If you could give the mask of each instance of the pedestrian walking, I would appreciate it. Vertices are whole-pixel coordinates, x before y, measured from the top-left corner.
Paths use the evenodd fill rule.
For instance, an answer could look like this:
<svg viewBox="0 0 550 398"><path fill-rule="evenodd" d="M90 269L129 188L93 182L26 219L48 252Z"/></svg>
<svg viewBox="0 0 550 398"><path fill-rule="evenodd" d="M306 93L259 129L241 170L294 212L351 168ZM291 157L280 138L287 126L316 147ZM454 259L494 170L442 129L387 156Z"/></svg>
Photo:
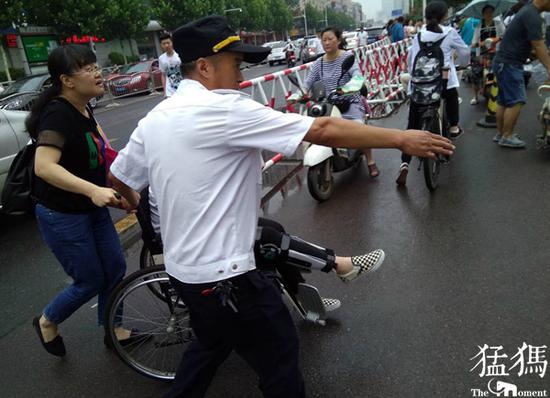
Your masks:
<svg viewBox="0 0 550 398"><path fill-rule="evenodd" d="M545 43L546 25L540 14L545 11L550 11L550 0L534 0L520 9L507 27L493 62L493 70L496 75L498 88L497 107L496 117L498 133L493 137L493 141L497 143L502 147L513 148L525 148L525 143L514 130L515 126L520 114L522 107L526 102L526 96L523 65L531 57L533 51L550 75L550 57Z"/></svg>
<svg viewBox="0 0 550 398"><path fill-rule="evenodd" d="M254 246L260 202L261 149L291 155L303 140L324 145L354 147L397 147L416 155L433 157L437 153L450 154L454 147L445 139L420 131L404 132L329 118L313 118L275 111L256 102L237 91L242 80L241 62L259 63L269 54L269 49L244 43L229 27L226 19L219 16L208 16L182 26L173 33L175 51L181 54L183 80L174 96L161 103L141 121L110 169L117 189L136 208L140 196L136 194L150 182L158 204L166 269L172 284L188 307L195 336L179 365L173 386L167 397L203 397L219 366L234 349L258 374L260 388L265 397L305 397L305 389L298 363L298 336L290 314L274 284L255 268ZM284 241L278 249L289 250ZM368 269L373 265L368 262L361 266Z"/></svg>
<svg viewBox="0 0 550 398"><path fill-rule="evenodd" d="M106 186L106 139L101 133L87 104L89 100L102 94L104 89L100 70L97 66L95 54L86 46L68 45L54 49L48 58L48 68L53 85L42 93L33 106L26 122L27 130L36 141L35 172L33 195L36 199L36 217L42 237L73 282L53 299L46 307L41 315L33 320L33 325L44 348L52 355L63 356L66 351L58 326L79 308L95 296L98 296L97 312L99 325L103 324L106 303L111 291L124 276L126 265L119 239L106 206L117 206L126 201L118 200L116 191ZM118 328L114 331L119 339L129 341L134 337L129 330Z"/></svg>
<svg viewBox="0 0 550 398"><path fill-rule="evenodd" d="M165 97L171 97L176 91L179 83L182 79L180 67L181 65L181 61L179 55L174 51L173 46L172 38L169 33L165 33L160 36L160 40L161 48L165 51L159 58L159 67L162 72L162 83Z"/></svg>
<svg viewBox="0 0 550 398"><path fill-rule="evenodd" d="M368 43L368 34L365 30L363 26L361 26L360 30L358 33L358 47L363 47L367 45Z"/></svg>

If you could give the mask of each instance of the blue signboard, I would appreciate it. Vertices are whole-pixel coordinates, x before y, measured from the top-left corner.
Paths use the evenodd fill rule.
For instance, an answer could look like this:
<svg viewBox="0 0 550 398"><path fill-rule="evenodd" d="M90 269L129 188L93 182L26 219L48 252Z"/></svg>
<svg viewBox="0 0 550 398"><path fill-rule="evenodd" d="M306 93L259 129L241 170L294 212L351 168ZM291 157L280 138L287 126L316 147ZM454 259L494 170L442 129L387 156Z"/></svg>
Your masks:
<svg viewBox="0 0 550 398"><path fill-rule="evenodd" d="M391 15L392 17L396 17L404 15L403 14L403 10L401 9L395 9L397 10L392 10Z"/></svg>

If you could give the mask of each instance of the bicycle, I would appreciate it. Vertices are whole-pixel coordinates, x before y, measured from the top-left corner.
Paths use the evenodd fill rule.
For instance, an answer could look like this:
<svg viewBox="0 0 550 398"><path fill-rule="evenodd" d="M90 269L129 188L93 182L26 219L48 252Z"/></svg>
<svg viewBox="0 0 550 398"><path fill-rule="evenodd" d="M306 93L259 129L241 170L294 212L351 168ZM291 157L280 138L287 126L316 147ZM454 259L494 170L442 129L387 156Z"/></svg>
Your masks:
<svg viewBox="0 0 550 398"><path fill-rule="evenodd" d="M420 115L420 129L422 130L441 135L446 138L450 138L449 125L446 113L445 100L443 95L439 101L428 105L419 106L418 111ZM430 192L434 192L437 188L439 184L439 177L441 165L449 163L450 159L448 156L438 155L434 159L430 158L419 158L420 162L418 168L418 172L422 167L426 186ZM443 87L446 87L450 68L444 66L442 73ZM410 74L402 74L401 79L404 86L407 86L410 79ZM457 67L457 71L465 68Z"/></svg>
<svg viewBox="0 0 550 398"><path fill-rule="evenodd" d="M139 373L151 378L163 380L173 380L182 353L194 337L190 322L188 308L170 284L169 275L165 272L162 240L155 232L151 222L148 192L147 188L141 192L141 199L137 214L142 231L143 248L140 253L140 270L129 275L119 283L112 293L107 303L104 325L106 343L125 364ZM286 290L281 275L275 270L260 270L274 282L279 289L285 302L301 319L323 326L327 317L325 305L316 287L305 283L299 283L297 293L293 296ZM119 342L114 329L121 326L132 331L133 342L126 344ZM280 160L283 156L277 155L264 165L264 171Z"/></svg>

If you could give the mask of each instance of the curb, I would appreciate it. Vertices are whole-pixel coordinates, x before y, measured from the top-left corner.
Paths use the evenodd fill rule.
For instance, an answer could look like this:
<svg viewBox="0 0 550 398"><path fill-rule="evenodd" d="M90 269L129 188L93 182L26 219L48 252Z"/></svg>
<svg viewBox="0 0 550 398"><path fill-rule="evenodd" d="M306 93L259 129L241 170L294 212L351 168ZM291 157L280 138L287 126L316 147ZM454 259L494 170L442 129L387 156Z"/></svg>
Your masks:
<svg viewBox="0 0 550 398"><path fill-rule="evenodd" d="M141 229L138 222L135 214L131 214L115 223L115 227L123 248L125 252L132 246L140 240L141 236Z"/></svg>

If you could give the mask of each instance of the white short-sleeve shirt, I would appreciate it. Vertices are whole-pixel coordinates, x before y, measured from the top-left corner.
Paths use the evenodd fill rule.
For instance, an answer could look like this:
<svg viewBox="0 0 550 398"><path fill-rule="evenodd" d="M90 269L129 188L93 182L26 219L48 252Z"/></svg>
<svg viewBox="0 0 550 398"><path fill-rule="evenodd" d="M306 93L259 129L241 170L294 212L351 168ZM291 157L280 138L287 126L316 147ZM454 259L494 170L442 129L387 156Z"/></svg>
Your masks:
<svg viewBox="0 0 550 398"><path fill-rule="evenodd" d="M209 91L197 81L185 79L180 84L176 94L160 103L141 120L126 146L119 154L111 168L113 175L138 192L149 184L157 201L164 247L164 258L167 272L178 280L187 283L204 283L227 279L255 268L253 249L261 196L261 149L280 152L287 157L294 152L311 126L314 119L294 114L285 114L259 104L238 91L230 90Z"/></svg>
<svg viewBox="0 0 550 398"><path fill-rule="evenodd" d="M179 55L175 52L170 56L166 53L161 54L159 58L159 67L165 76L165 92L167 97L171 96L175 93L182 78L180 67L181 67L181 61Z"/></svg>

